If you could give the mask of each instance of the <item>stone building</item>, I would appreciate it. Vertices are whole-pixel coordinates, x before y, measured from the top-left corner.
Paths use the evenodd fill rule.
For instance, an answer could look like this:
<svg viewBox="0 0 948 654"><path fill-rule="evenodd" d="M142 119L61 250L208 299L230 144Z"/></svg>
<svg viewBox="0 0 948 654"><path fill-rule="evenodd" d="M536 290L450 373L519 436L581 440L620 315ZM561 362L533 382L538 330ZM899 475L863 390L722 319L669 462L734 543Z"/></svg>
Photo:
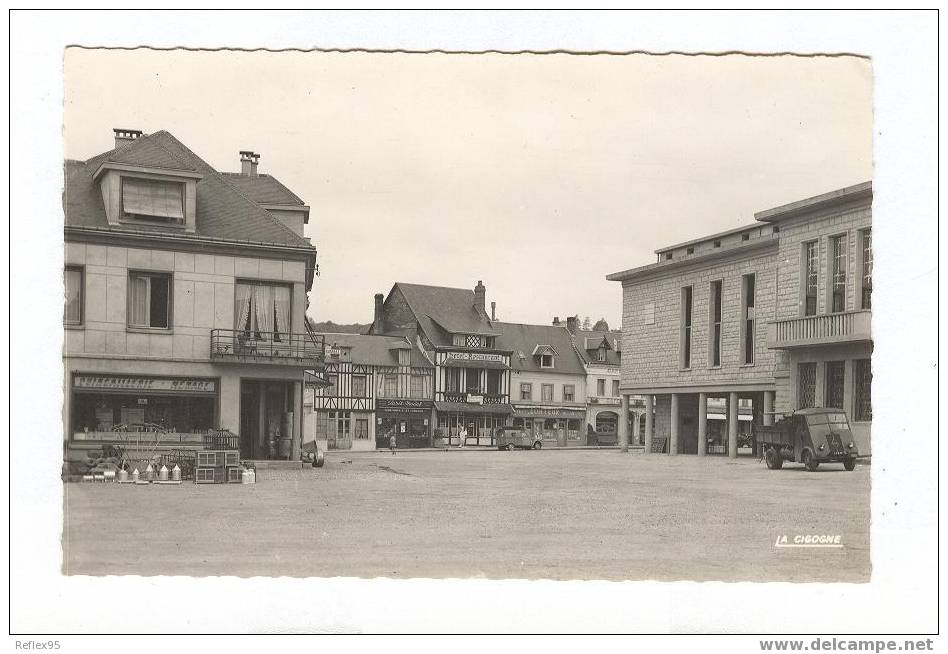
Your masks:
<svg viewBox="0 0 948 654"><path fill-rule="evenodd" d="M728 456L753 452L753 443L739 437L740 403L750 404L753 422L771 423L775 411L786 412L807 406L839 406L849 413L862 452L868 452L871 415L870 313L871 299L871 183L864 183L758 213L753 224L657 250L657 262L607 276L623 285L623 353L620 389L625 402L630 394L645 395L647 422L645 440L651 450L653 435L668 453L708 453L708 398L725 400Z"/></svg>
<svg viewBox="0 0 948 654"><path fill-rule="evenodd" d="M164 448L200 446L206 430L222 428L238 434L241 456L246 459L282 458L300 461L303 372L323 369L323 342L305 330L304 315L315 274L316 250L303 233L309 208L272 177L257 174L259 154L241 152L241 174L222 175L166 130L147 135L137 130L115 130L115 147L84 161L65 161L64 445L67 457L83 457L86 450L108 444Z"/></svg>

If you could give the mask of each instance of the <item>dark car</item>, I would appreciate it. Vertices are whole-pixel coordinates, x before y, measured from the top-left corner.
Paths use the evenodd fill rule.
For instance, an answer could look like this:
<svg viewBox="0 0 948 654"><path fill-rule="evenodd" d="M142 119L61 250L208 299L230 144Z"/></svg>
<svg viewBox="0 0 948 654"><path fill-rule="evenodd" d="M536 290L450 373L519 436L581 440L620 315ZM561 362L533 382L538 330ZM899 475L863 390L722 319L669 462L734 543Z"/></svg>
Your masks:
<svg viewBox="0 0 948 654"><path fill-rule="evenodd" d="M499 450L530 449L542 449L542 441L540 437L529 433L522 428L509 426L503 426L497 428L494 433L495 442Z"/></svg>
<svg viewBox="0 0 948 654"><path fill-rule="evenodd" d="M755 440L763 452L767 467L771 469L780 469L785 461L802 463L810 471L816 470L821 463L841 462L849 472L855 468L858 452L845 411L833 408L809 408L796 411L781 419L771 426L754 425Z"/></svg>

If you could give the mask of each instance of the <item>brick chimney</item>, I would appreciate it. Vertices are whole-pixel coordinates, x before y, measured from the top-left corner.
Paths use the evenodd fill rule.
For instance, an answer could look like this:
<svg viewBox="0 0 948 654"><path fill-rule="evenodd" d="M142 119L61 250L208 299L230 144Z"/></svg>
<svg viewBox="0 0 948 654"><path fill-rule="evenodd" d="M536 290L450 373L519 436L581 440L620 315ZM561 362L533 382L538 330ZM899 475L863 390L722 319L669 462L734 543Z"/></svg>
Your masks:
<svg viewBox="0 0 948 654"><path fill-rule="evenodd" d="M552 325L554 326L558 326L561 324L558 316L556 316L553 318Z"/></svg>
<svg viewBox="0 0 948 654"><path fill-rule="evenodd" d="M378 334L384 333L384 314L383 309L384 295L380 293L374 295L374 310L373 333Z"/></svg>
<svg viewBox="0 0 948 654"><path fill-rule="evenodd" d="M142 136L143 132L139 130L120 128L113 128L115 143L115 149L120 148L133 142Z"/></svg>
<svg viewBox="0 0 948 654"><path fill-rule="evenodd" d="M260 155L251 151L240 151L241 171L241 175L253 176L257 176L257 168Z"/></svg>
<svg viewBox="0 0 948 654"><path fill-rule="evenodd" d="M480 279L474 289L475 301L475 307L480 311L482 315L486 316L486 288Z"/></svg>
<svg viewBox="0 0 948 654"><path fill-rule="evenodd" d="M567 328L570 332L575 334L578 330L579 323L578 316L567 317Z"/></svg>
<svg viewBox="0 0 948 654"><path fill-rule="evenodd" d="M496 302L492 300L491 305L491 319L492 321L496 321Z"/></svg>

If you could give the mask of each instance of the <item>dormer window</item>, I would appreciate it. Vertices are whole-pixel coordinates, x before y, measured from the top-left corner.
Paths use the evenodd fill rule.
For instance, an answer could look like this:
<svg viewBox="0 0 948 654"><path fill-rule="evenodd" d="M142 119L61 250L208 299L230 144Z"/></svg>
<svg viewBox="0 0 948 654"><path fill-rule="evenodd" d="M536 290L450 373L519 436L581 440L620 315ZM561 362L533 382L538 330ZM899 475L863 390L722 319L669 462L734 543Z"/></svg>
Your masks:
<svg viewBox="0 0 948 654"><path fill-rule="evenodd" d="M185 222L185 184L180 182L129 177L123 176L121 186L121 214L123 219L128 220L155 222L183 226Z"/></svg>
<svg viewBox="0 0 948 654"><path fill-rule="evenodd" d="M407 349L398 349L398 362L399 366L409 366L411 358L411 350Z"/></svg>
<svg viewBox="0 0 948 654"><path fill-rule="evenodd" d="M554 356L551 354L544 354L540 356L540 360L541 368L554 368Z"/></svg>
<svg viewBox="0 0 948 654"><path fill-rule="evenodd" d="M599 347L597 351L597 362L606 362L606 347Z"/></svg>

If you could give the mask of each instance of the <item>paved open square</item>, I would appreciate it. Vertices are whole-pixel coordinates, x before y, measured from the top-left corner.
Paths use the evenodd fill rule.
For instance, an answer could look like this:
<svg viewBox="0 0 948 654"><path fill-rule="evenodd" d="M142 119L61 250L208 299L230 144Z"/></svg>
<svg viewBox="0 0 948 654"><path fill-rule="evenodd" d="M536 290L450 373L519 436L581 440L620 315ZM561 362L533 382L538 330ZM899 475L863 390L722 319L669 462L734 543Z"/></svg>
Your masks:
<svg viewBox="0 0 948 654"><path fill-rule="evenodd" d="M359 576L364 577L456 577L638 580L867 581L870 575L869 532L869 468L860 464L854 472L844 472L841 465L827 465L810 474L794 464L773 472L756 460L579 450L507 451L331 453L324 468L285 473L261 471L256 485L139 486L111 484L67 484L65 490L64 572L70 574ZM840 535L843 548L775 548L779 536Z"/></svg>

